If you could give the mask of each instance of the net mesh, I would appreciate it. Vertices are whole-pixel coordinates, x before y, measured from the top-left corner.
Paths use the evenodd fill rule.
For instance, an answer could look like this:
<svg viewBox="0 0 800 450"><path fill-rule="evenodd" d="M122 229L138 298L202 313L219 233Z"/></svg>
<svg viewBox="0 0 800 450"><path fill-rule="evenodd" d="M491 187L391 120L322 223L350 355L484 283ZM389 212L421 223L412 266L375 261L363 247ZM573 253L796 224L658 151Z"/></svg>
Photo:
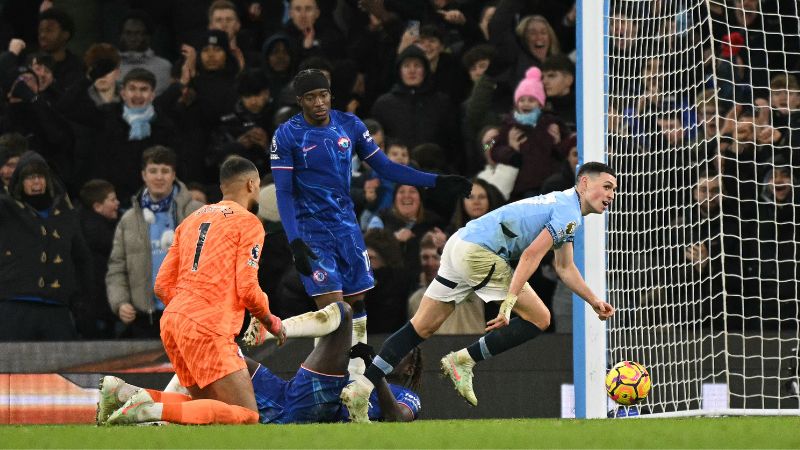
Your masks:
<svg viewBox="0 0 800 450"><path fill-rule="evenodd" d="M796 190L800 141L800 46L798 2L778 0L611 0L607 8L606 129L608 163L618 171L619 190L607 224L607 274L608 298L618 311L608 326L609 366L621 360L636 360L649 368L654 383L644 409L656 414L712 408L702 395L705 382L727 384L727 408L744 410L797 409L798 288L800 252Z"/></svg>

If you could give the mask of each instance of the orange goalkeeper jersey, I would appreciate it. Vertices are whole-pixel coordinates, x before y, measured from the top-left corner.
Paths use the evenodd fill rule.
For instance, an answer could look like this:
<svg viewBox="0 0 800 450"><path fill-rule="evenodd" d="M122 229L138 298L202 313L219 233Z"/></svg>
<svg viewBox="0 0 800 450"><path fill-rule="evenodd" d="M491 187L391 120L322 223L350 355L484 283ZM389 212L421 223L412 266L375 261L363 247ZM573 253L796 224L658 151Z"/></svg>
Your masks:
<svg viewBox="0 0 800 450"><path fill-rule="evenodd" d="M165 311L183 314L219 335L235 335L241 329L245 307L257 318L264 319L269 312L267 295L259 288L257 273L265 232L259 219L236 202L223 201L216 204L204 206L189 216L177 227L174 240L156 278L155 293L166 305Z"/></svg>

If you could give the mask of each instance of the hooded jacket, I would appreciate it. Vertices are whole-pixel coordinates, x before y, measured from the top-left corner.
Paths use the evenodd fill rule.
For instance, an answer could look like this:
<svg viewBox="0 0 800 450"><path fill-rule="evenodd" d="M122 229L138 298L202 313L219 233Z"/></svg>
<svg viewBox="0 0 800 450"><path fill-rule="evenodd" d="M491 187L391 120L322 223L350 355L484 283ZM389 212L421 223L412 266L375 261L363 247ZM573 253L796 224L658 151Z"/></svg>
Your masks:
<svg viewBox="0 0 800 450"><path fill-rule="evenodd" d="M447 95L434 90L428 62L423 51L415 45L411 45L398 56L396 63L397 80L391 90L378 98L372 108L372 116L383 125L386 135L394 137L407 144L410 150L419 144L433 142L444 148L452 165L457 166L462 157L459 151L461 147L457 124L458 111L452 107ZM410 87L404 84L400 75L400 67L405 59L416 58L423 62L425 73L424 82L418 87Z"/></svg>
<svg viewBox="0 0 800 450"><path fill-rule="evenodd" d="M42 156L35 152L29 151L22 155L9 185L9 192L0 192L0 300L22 300L69 306L85 299L92 282L91 261L90 252L82 235L77 212ZM22 174L32 163L44 168L47 187L46 193L52 200L44 215L30 205L23 201Z"/></svg>

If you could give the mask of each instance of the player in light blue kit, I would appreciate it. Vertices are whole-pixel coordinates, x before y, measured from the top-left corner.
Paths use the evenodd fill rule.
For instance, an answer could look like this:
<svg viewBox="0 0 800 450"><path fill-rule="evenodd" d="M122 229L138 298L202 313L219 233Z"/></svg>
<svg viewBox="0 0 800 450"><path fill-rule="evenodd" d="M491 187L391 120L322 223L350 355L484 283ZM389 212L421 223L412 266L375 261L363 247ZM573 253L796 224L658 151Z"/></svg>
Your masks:
<svg viewBox="0 0 800 450"><path fill-rule="evenodd" d="M442 188L469 197L472 185L468 179L455 175L435 175L391 162L376 144L363 123L355 115L331 109L331 94L329 81L320 70L311 69L299 72L293 82L301 112L279 126L273 137L270 152L271 167L275 182L279 212L297 268L307 293L313 297L319 309L334 302L344 300L353 307L353 342L366 342L366 311L363 304L364 292L375 286L367 252L350 197L351 163L354 152L383 178L402 184ZM353 368L355 373L363 373L363 366Z"/></svg>
<svg viewBox="0 0 800 450"><path fill-rule="evenodd" d="M423 297L418 311L406 325L387 339L379 354L365 372L365 378L358 379L343 390L342 401L348 408L353 421L368 422L367 410L370 391L396 364L408 351L432 335L452 313L456 304L466 298L471 289L485 301L502 301L499 315L487 323L487 334L468 347L449 354L441 360L442 370L453 382L457 391L472 405L478 405L472 386L472 369L475 363L514 347L534 338L550 325L550 312L527 282L551 247L555 252L555 268L562 281L574 292L592 306L601 321L614 314L614 307L597 297L586 284L573 261L573 238L585 215L604 212L613 200L617 185L615 171L603 163L589 162L580 167L575 188L522 200L506 205L470 222L449 238L444 248L439 271ZM509 263L518 259L518 265L513 272ZM510 319L512 309L519 317Z"/></svg>

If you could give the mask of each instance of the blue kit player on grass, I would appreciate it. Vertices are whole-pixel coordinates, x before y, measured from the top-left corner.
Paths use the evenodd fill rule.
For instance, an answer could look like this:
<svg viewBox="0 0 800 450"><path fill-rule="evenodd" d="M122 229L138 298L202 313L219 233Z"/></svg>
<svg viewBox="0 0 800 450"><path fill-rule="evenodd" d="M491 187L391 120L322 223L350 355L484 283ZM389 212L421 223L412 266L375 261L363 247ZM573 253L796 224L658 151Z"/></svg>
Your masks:
<svg viewBox="0 0 800 450"><path fill-rule="evenodd" d="M472 183L464 177L453 175L435 175L391 162L374 141L362 121L354 115L331 109L330 83L321 70L310 69L299 72L294 79L294 88L302 111L279 126L273 137L270 152L271 167L276 187L278 209L293 255L295 265L301 276L306 292L314 298L319 309L342 299L352 306L354 311L353 342L366 342L366 312L363 304L364 292L375 286L367 252L350 197L351 161L354 152L383 178L402 184L442 188L469 197ZM363 373L363 367L352 367L355 373Z"/></svg>
<svg viewBox="0 0 800 450"><path fill-rule="evenodd" d="M576 294L585 300L603 321L614 314L614 308L596 296L586 284L573 261L573 238L585 215L604 212L612 202L617 184L615 171L604 163L588 162L578 170L576 186L567 190L524 199L504 206L468 223L449 238L443 250L439 272L427 290L414 317L403 327L386 340L379 354L361 377L343 389L341 399L348 409L353 421L368 422L368 399L374 385L393 369L406 353L432 335L452 313L457 303L463 301L472 290L485 301L502 301L499 314L487 323L487 334L468 347L446 355L441 361L441 370L450 378L459 394L472 405L478 405L472 386L472 368L476 363L533 339L550 325L550 312L527 282L551 248L555 253L555 268L561 280ZM511 269L511 261L519 260L515 270ZM512 310L519 316L511 319Z"/></svg>

